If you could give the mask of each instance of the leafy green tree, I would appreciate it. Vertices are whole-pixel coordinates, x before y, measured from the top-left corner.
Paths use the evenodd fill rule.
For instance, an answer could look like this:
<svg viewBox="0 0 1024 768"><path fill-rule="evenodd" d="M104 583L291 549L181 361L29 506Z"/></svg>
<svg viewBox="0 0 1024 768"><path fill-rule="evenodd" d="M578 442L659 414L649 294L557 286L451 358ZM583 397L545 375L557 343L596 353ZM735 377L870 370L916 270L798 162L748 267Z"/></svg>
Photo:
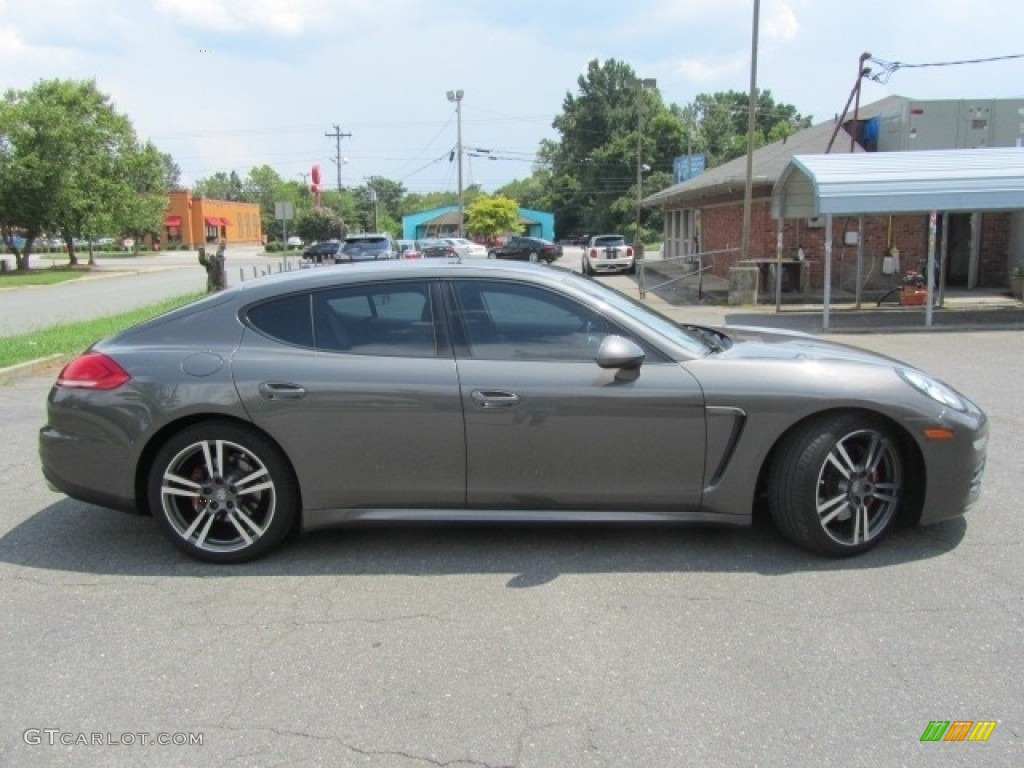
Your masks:
<svg viewBox="0 0 1024 768"><path fill-rule="evenodd" d="M517 201L520 207L536 210L549 210L551 206L551 200L548 188L551 174L547 169L538 168L526 179L512 181L496 190L496 195L502 195Z"/></svg>
<svg viewBox="0 0 1024 768"><path fill-rule="evenodd" d="M139 158L156 156L155 150L140 148L129 119L115 111L108 98L97 89L94 81L51 80L37 82L29 91L7 91L0 107L0 225L7 238L17 230L27 240L23 249L15 251L19 271L28 269L32 244L45 233L59 231L67 243L71 260L75 263L74 238L89 238L116 230L123 223L122 212L133 207L140 192L133 170ZM153 186L152 193L161 199L160 209L167 205L162 182Z"/></svg>
<svg viewBox="0 0 1024 768"><path fill-rule="evenodd" d="M701 94L684 110L690 124L697 126L700 150L707 155L708 168L719 165L746 154L749 98L749 94L738 91L726 91L709 94ZM802 116L794 105L776 104L769 89L758 92L755 119L755 148L780 139L804 128L810 127L813 118Z"/></svg>
<svg viewBox="0 0 1024 768"><path fill-rule="evenodd" d="M162 223L167 206L167 171L166 160L170 156L160 152L151 142L146 142L143 146L125 156L121 172L124 181L133 192L114 212L115 227L113 231L132 235L136 254L145 236L158 237L162 230Z"/></svg>
<svg viewBox="0 0 1024 768"><path fill-rule="evenodd" d="M164 185L168 190L181 188L181 171L180 167L169 153L161 153L161 162L163 167Z"/></svg>
<svg viewBox="0 0 1024 768"><path fill-rule="evenodd" d="M629 231L635 229L637 148L641 113L643 118L641 140L643 164L655 169L671 168L672 158L684 152L686 132L680 117L664 105L657 90L628 87L636 77L632 67L610 58L604 62L593 60L577 81L578 93L565 95L562 113L554 118L553 127L560 133L560 140L543 142L538 153L549 173L545 180L546 199L555 215L559 231L565 233L585 231ZM645 209L641 212L647 226L660 226L660 212Z"/></svg>
<svg viewBox="0 0 1024 768"><path fill-rule="evenodd" d="M233 169L230 173L218 172L211 176L197 181L194 185L192 191L194 196L222 200L248 202L256 202L251 196L251 190L247 190L237 173Z"/></svg>
<svg viewBox="0 0 1024 768"><path fill-rule="evenodd" d="M505 233L519 231L518 206L516 201L501 195L493 196L478 196L465 210L464 224L466 231L483 238L490 239Z"/></svg>
<svg viewBox="0 0 1024 768"><path fill-rule="evenodd" d="M322 207L307 210L297 217L295 224L295 232L306 242L320 241L344 238L348 230L345 221L331 208Z"/></svg>

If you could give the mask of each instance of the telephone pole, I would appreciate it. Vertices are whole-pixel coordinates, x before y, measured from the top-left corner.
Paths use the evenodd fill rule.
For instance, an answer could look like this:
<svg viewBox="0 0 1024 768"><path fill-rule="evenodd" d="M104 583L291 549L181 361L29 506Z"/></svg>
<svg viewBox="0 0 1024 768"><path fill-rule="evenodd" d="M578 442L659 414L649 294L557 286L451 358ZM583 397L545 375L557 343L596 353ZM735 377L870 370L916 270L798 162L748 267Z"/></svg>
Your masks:
<svg viewBox="0 0 1024 768"><path fill-rule="evenodd" d="M342 190L341 175L342 160L341 155L341 139L347 137L351 137L352 133L345 133L341 132L340 125L334 124L334 133L325 133L325 137L333 137L336 141L336 154L337 176L337 188L340 194Z"/></svg>

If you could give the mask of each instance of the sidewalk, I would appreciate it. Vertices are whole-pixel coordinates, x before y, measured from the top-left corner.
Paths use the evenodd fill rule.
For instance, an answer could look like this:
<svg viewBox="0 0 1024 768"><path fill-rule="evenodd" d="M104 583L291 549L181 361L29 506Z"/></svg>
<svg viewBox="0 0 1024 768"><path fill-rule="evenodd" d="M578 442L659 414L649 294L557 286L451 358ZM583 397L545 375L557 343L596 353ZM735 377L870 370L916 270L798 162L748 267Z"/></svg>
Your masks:
<svg viewBox="0 0 1024 768"><path fill-rule="evenodd" d="M994 289L947 289L943 306L933 308L931 327L927 326L925 307L876 306L876 301L863 300L860 308L845 294L834 297L829 310L829 333L893 333L897 332L993 330L1024 330L1024 304L1001 291ZM728 280L705 274L703 281L705 300L698 304L696 278L664 284L674 276L661 274L657 268L658 257L654 256L645 263L647 288L643 301L679 322L724 326L750 325L819 334L824 332L824 308L821 303L799 304L783 304L778 312L773 301L754 305L732 306L725 303L728 292ZM639 298L639 276L602 278L624 293Z"/></svg>

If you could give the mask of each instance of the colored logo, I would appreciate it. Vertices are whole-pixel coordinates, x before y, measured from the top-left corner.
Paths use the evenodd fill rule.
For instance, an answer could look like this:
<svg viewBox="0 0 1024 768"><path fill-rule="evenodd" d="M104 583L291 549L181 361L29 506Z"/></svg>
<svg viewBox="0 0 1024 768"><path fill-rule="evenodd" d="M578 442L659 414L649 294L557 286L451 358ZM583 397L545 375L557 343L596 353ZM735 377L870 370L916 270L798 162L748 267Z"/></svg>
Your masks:
<svg viewBox="0 0 1024 768"><path fill-rule="evenodd" d="M919 741L924 742L935 742L939 741L956 742L970 741L975 742L981 742L988 741L998 721L930 721Z"/></svg>

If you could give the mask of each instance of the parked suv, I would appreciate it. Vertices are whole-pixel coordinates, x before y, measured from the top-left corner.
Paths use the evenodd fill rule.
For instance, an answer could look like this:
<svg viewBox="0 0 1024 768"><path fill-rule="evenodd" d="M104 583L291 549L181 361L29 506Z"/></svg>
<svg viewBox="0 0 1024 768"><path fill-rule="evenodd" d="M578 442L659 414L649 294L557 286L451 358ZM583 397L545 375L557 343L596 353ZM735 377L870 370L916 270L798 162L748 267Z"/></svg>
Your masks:
<svg viewBox="0 0 1024 768"><path fill-rule="evenodd" d="M398 259L399 250L391 235L386 233L362 233L347 236L343 241L341 250L337 257L337 261L352 261Z"/></svg>

